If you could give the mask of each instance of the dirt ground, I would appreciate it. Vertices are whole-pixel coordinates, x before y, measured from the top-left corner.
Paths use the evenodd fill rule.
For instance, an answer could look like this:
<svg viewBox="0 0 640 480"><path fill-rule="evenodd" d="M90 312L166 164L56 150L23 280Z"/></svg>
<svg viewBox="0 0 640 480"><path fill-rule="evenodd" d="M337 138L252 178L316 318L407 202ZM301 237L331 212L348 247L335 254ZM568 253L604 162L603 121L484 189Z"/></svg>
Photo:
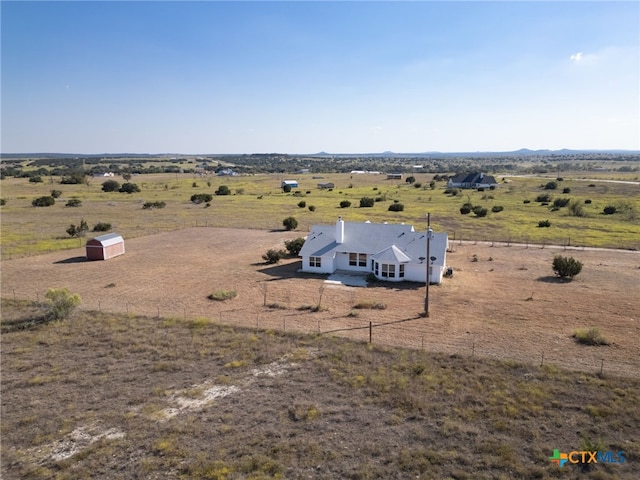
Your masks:
<svg viewBox="0 0 640 480"><path fill-rule="evenodd" d="M232 325L313 332L331 332L368 342L371 329L373 343L546 364L587 371L640 376L640 253L627 251L568 249L536 246L476 244L452 242L448 262L456 274L429 289L430 317L422 318L426 288L418 283L384 284L363 288L325 284L325 277L298 273L301 261L292 258L273 266L264 264L261 256L268 248L283 248L283 241L302 235L298 232L205 228L194 228L126 240L126 255L103 262L86 262L83 248L2 262L2 297L43 301L47 288L65 287L82 297L82 309L163 317L206 318ZM562 282L552 276L551 259L558 253L576 258L584 264L582 273L571 282ZM572 337L575 328L597 327L611 344L597 347L578 345ZM236 290L237 298L223 302L210 301L206 296L217 290ZM373 301L387 305L385 310L355 310L355 303ZM310 310L320 304L320 311Z"/></svg>

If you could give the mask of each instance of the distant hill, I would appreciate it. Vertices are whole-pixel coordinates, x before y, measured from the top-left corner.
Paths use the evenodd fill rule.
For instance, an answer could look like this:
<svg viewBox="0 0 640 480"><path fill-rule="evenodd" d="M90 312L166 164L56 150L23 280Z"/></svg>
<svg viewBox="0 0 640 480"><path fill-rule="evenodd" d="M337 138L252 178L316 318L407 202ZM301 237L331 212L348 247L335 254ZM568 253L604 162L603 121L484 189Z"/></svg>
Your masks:
<svg viewBox="0 0 640 480"><path fill-rule="evenodd" d="M412 158L476 158L499 157L554 156L559 156L589 154L609 154L640 155L640 150L624 150L620 149L602 150L578 150L566 149L554 150L544 149L534 150L523 148L515 151L497 152L482 151L470 152L440 152L436 151L418 152L413 153L409 152L400 153L391 151L364 153L331 153L324 151L311 154L276 154L292 157L351 157ZM110 158L114 159L123 158L194 157L234 156L251 155L249 154L219 154L215 153L203 154L168 153L158 153L154 154L146 153L111 153L93 154L71 153L0 153L0 158L9 159L52 158ZM254 155L276 155L274 154L250 154Z"/></svg>

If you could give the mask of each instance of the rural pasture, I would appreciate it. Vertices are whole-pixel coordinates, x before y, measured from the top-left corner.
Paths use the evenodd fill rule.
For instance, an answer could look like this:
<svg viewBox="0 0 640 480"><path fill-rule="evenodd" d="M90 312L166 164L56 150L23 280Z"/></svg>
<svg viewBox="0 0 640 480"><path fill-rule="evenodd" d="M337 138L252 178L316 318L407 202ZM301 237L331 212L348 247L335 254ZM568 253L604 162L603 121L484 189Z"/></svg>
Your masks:
<svg viewBox="0 0 640 480"><path fill-rule="evenodd" d="M304 233L315 223L333 223L339 214L349 221L403 222L422 227L429 211L434 229L448 231L450 238L456 239L640 249L640 186L636 173L600 172L563 172L563 179L554 191L545 190L540 186L555 180L554 176L541 177L497 176L501 184L495 191L462 190L455 196L445 193L445 182L436 182L433 189L429 186L434 174L416 173L413 185L401 180L387 180L385 175L331 174L276 175L266 174L231 177L205 176L190 174L148 174L131 177L140 188L140 193L102 192L101 186L105 179L101 177L89 178L88 185L60 185L58 177L44 177L42 183L31 183L25 178L6 178L1 181L2 197L6 204L2 206L2 259L79 247L84 239L70 238L65 229L84 219L90 228L99 222L111 223L113 230L128 238L197 226L260 229L279 229L285 217L294 216L299 222L298 230ZM32 207L31 200L50 193L54 188L62 194L51 207ZM578 204L585 216L571 216L567 206L552 210L554 199L567 199ZM480 206L490 211L486 217L478 218L473 214L461 215L460 208L465 202ZM280 181L294 176L300 183L300 188L285 194L280 188ZM190 196L200 193L213 194L210 205L191 203ZM359 208L359 199L370 196L376 200L372 208ZM146 202L165 202L166 207L157 209L142 209ZM213 195L220 185L229 186L230 195ZM535 199L546 192L552 196L548 206ZM316 188L320 182L332 182L336 186L332 190ZM603 209L609 205L618 207L614 215L603 215ZM76 198L82 202L80 207L66 207L67 201ZM392 212L387 209L394 203L403 204L403 211ZM540 228L537 223L549 219L550 228ZM352 202L349 208L340 208L340 201ZM503 207L502 211L493 213L493 207ZM115 177L116 182L124 183L122 177ZM562 194L566 187L571 193Z"/></svg>

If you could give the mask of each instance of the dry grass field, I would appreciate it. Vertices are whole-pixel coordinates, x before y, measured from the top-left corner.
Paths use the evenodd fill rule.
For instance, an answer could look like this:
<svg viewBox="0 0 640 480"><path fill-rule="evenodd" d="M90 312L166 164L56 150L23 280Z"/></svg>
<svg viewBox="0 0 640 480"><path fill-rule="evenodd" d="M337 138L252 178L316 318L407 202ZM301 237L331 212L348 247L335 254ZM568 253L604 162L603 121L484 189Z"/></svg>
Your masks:
<svg viewBox="0 0 640 480"><path fill-rule="evenodd" d="M326 284L323 277L298 273L299 259L288 259L276 265L265 265L260 257L268 248L279 248L298 232L199 227L126 240L127 254L104 262L85 262L83 248L2 261L2 479L62 479L92 478L189 479L345 478L498 479L636 479L640 471L640 335L640 253L627 251L575 250L452 242L449 262L456 274L430 290L430 317L421 317L425 287L407 283L360 288ZM83 298L80 311L66 321L30 326L27 322L41 317L44 294L51 287L66 287ZM626 463L556 467L549 459L555 449L624 452ZM559 282L552 276L551 259L558 252L584 262L583 272L570 283ZM571 337L575 328L597 327L611 344L604 346L581 346ZM232 289L238 296L223 302L208 300L209 293ZM354 309L356 303L385 303L385 310ZM370 322L373 343L368 345Z"/></svg>
<svg viewBox="0 0 640 480"><path fill-rule="evenodd" d="M126 240L126 255L103 262L85 262L83 248L2 262L2 298L42 300L48 288L65 286L82 297L82 309L178 319L207 318L224 324L302 332L335 332L355 340L369 340L369 323L373 323L373 344L515 360L533 364L541 363L592 372L640 377L640 256L638 252L582 249L569 250L517 245L513 246L452 242L448 262L455 270L455 276L430 289L430 318L422 318L425 286L410 283L377 285L364 288L325 284L324 277L297 273L299 259L288 259L276 265L265 265L260 257L267 249L283 247L283 241L302 234L294 232L199 227ZM571 282L563 283L552 276L551 263L554 254L570 255L584 263L583 272ZM596 327L611 344L604 346L586 346L577 343L571 336L576 329ZM218 303L206 297L217 290L235 290L236 298ZM385 310L353 309L357 303L374 301L386 304Z"/></svg>

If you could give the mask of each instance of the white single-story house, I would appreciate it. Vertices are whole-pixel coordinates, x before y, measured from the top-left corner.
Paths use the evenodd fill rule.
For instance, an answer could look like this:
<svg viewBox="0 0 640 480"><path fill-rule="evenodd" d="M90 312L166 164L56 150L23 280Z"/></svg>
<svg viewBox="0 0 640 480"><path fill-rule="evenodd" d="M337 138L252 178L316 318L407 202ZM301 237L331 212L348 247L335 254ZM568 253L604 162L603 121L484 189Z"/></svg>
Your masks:
<svg viewBox="0 0 640 480"><path fill-rule="evenodd" d="M472 189L483 188L495 188L498 184L494 177L483 173L474 172L472 173L462 173L450 178L448 182L448 186L451 187Z"/></svg>
<svg viewBox="0 0 640 480"><path fill-rule="evenodd" d="M298 182L295 180L283 180L281 183L281 188L283 188L288 185L291 188L298 188Z"/></svg>
<svg viewBox="0 0 640 480"><path fill-rule="evenodd" d="M427 259L427 231L414 231L413 226L402 224L344 222L340 216L335 225L314 225L300 252L302 259L302 271L307 272L331 274L339 270L367 273L372 273L380 280L426 282L427 272L427 264L430 263L430 284L440 284L446 267L446 254L448 247L448 235L444 233L435 233L430 228L429 254L430 260Z"/></svg>

